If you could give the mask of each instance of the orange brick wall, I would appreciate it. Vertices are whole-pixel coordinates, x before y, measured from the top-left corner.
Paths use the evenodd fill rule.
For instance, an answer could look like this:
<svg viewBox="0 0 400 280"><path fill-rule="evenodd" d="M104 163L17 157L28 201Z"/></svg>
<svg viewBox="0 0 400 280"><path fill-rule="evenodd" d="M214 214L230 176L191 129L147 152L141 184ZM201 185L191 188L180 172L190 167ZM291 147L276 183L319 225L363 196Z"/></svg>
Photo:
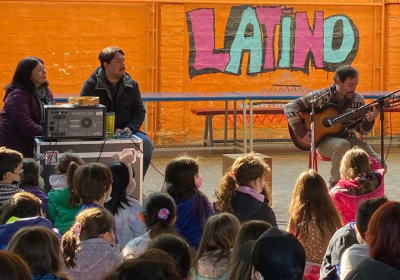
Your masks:
<svg viewBox="0 0 400 280"><path fill-rule="evenodd" d="M78 93L84 81L99 64L97 57L100 50L107 45L118 45L126 52L127 71L139 82L142 92L158 91L169 92L187 92L299 90L306 91L327 86L332 82L333 73L322 68L317 69L310 62L301 69L279 67L282 21L275 27L273 45L274 69L248 74L250 56L248 52L243 54L240 74L230 73L226 71L210 71L194 75L190 60L194 50L190 40L188 15L199 9L213 9L213 15L202 22L213 21L214 27L215 48L228 54L231 50L225 46L226 35L235 37L237 27L242 19L242 14L236 11L239 5L219 4L203 4L192 1L188 4L156 4L157 25L155 26L157 50L148 46L155 42L151 38L152 20L152 4L126 2L96 1L74 2L0 1L0 36L1 40L0 49L0 83L2 87L9 83L19 60L28 55L40 56L45 62L51 87L54 93ZM359 34L359 44L352 65L360 71L359 91L379 90L382 81L384 90L392 90L397 88L400 54L398 49L399 25L399 4L393 0L386 5L384 22L385 60L381 61L381 45L382 13L380 6L361 6L303 5L307 1L285 6L293 10L292 21L297 13L304 13L310 27L314 29L315 16L325 19L337 15L344 15L354 23ZM223 107L223 102L164 102L149 107L150 123L153 141L168 144L195 142L201 141L205 117L197 117L190 113L192 107ZM286 119L282 116L255 116L254 120L256 137L277 138L288 137ZM215 137L223 137L223 117L214 117ZM152 85L150 72L153 57L156 61L156 76ZM299 30L296 35L292 33L291 42L296 39L308 43ZM278 5L273 0L267 5L256 4L249 7ZM398 125L397 114L393 114L394 123ZM230 117L229 127L232 134L232 121ZM371 3L367 0L362 0L358 2ZM383 81L380 71L384 71Z"/></svg>

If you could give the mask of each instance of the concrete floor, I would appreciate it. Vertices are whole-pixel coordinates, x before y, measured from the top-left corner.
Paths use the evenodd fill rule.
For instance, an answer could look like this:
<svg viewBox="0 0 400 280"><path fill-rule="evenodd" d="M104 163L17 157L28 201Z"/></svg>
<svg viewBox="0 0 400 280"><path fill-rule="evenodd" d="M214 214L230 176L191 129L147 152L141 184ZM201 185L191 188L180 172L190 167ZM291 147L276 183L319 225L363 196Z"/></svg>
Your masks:
<svg viewBox="0 0 400 280"><path fill-rule="evenodd" d="M273 172L272 191L273 207L279 227L283 229L287 227L287 212L291 200L293 188L296 180L300 173L304 171L308 168L308 163L309 153L300 151L290 143L271 143L266 146L255 148L255 151L272 157ZM189 152L190 155L196 155L200 156L200 172L204 181L201 189L208 197L211 201L215 201L214 191L222 176L222 153L211 154L207 151ZM387 158L388 172L385 177L385 191L389 199L400 201L400 165L398 164L400 160L400 146L398 140L393 140L389 156ZM160 191L163 185L164 179L163 175L159 174L154 168L150 166L143 185L145 195ZM152 164L164 175L165 168L172 158L182 153L176 152L164 152L155 150L153 156ZM327 182L329 180L330 162L325 162L318 160L318 171ZM370 142L375 151L380 152L380 145L376 142ZM389 145L385 144L386 151ZM228 153L234 153L234 151L228 151Z"/></svg>

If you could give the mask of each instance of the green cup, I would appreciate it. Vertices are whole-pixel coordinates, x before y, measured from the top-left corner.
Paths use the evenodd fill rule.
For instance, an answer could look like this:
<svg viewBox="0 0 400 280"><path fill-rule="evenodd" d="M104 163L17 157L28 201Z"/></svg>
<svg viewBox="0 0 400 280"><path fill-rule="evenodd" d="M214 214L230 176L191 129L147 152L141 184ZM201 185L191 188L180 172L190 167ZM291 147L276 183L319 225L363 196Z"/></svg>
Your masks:
<svg viewBox="0 0 400 280"><path fill-rule="evenodd" d="M108 138L112 138L114 137L115 123L115 113L113 112L107 112L106 119L106 128L107 136Z"/></svg>

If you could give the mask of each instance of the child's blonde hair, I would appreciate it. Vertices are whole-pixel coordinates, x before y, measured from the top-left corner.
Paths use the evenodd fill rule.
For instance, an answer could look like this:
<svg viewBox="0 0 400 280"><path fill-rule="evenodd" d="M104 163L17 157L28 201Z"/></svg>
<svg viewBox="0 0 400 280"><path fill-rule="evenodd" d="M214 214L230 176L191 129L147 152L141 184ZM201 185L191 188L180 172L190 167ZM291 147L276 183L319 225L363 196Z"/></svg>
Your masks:
<svg viewBox="0 0 400 280"><path fill-rule="evenodd" d="M375 181L368 180L371 172L370 167L370 163L369 158L367 152L356 146L346 152L341 161L340 168L341 179L351 180L355 180L360 183L360 188L348 190L355 195L360 195L374 191L377 187Z"/></svg>
<svg viewBox="0 0 400 280"><path fill-rule="evenodd" d="M238 186L249 186L250 182L258 178L262 178L268 172L270 172L270 168L261 158L252 153L246 154L236 159L232 166L226 173L221 180L215 192L217 200L215 204L218 210L233 213L233 209L231 204L231 200L235 193ZM263 194L268 195L267 192Z"/></svg>
<svg viewBox="0 0 400 280"><path fill-rule="evenodd" d="M88 208L79 213L75 220L75 224L64 235L62 239L61 246L66 266L69 268L73 268L76 266L75 261L75 256L76 252L80 250L79 242L89 239L98 237L102 234L109 233L113 233L114 229L114 217L109 211L104 208L92 207L93 208Z"/></svg>

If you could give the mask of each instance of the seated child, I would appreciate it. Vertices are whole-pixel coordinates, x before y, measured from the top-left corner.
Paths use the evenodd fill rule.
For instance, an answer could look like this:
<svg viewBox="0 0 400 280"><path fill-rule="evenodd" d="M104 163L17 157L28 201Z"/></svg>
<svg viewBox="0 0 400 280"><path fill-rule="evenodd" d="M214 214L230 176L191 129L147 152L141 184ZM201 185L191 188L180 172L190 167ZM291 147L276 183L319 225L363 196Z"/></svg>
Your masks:
<svg viewBox="0 0 400 280"><path fill-rule="evenodd" d="M175 262L177 270L182 280L189 280L189 273L191 266L191 262L190 249L188 245L184 239L174 234L169 234L161 234L156 238L152 242L149 247L149 249L153 248L157 248L162 250L168 253L169 255Z"/></svg>
<svg viewBox="0 0 400 280"><path fill-rule="evenodd" d="M265 174L270 172L269 166L263 162L261 158L251 154L246 154L237 158L232 166L220 181L219 185L216 189L215 194L217 199L216 204L216 210L232 213L238 218L241 223L250 220L257 220L266 221L277 228L276 218L274 212L268 204L269 201L265 195L266 194L264 178Z"/></svg>
<svg viewBox="0 0 400 280"><path fill-rule="evenodd" d="M340 168L341 178L334 188L331 189L329 193L338 211L342 218L344 224L355 221L355 217L358 205L363 201L371 198L384 196L384 169L370 170L370 163L368 155L365 151L357 147L354 147L346 152L342 159Z"/></svg>
<svg viewBox="0 0 400 280"><path fill-rule="evenodd" d="M45 227L49 229L53 229L53 225L50 221L43 217L41 206L41 201L37 197L30 193L24 192L13 194L10 200L6 201L0 208L1 215L0 218L0 250L4 250L7 245L15 233L23 227L40 226ZM54 232L58 234L57 230Z"/></svg>
<svg viewBox="0 0 400 280"><path fill-rule="evenodd" d="M40 226L35 226L31 227L26 227L18 231L13 237L8 245L7 250L20 256L29 266L32 273L32 280L40 280L44 279L49 280L71 280L67 274L63 271L61 257L59 237L51 230Z"/></svg>
<svg viewBox="0 0 400 280"><path fill-rule="evenodd" d="M252 270L253 266L248 262L240 258L240 250L244 243L248 242L246 241L256 240L267 230L272 227L268 222L254 220L243 223L239 231L234 244L231 262L231 266L230 271L228 275L227 280L236 280L251 279L252 275Z"/></svg>
<svg viewBox="0 0 400 280"><path fill-rule="evenodd" d="M77 213L81 207L79 204L80 200L78 196L70 196L70 193L73 192L73 186L72 181L75 170L80 166L84 164L83 160L76 154L69 152L65 152L59 159L59 163L55 167L56 174L50 175L49 182L52 187L48 194L49 202L48 206L49 210L49 215L53 222L55 227L63 234L71 227L74 222Z"/></svg>
<svg viewBox="0 0 400 280"><path fill-rule="evenodd" d="M79 198L83 205L77 213L78 214L82 211L87 208L96 207L104 208L104 204L111 200L113 198L110 195L112 191L112 175L110 169L105 165L101 163L89 163L78 167L75 172L73 177L72 188L75 191L71 191L69 201L77 201Z"/></svg>
<svg viewBox="0 0 400 280"><path fill-rule="evenodd" d="M203 180L199 172L199 167L197 162L195 159L188 156L183 156L174 159L166 166L165 177L165 186L168 194L171 195L174 200L177 207L177 220L175 226L179 233L186 239L190 246L197 250L203 233L203 228L205 223L210 216L214 214L214 210L208 199L200 190Z"/></svg>
<svg viewBox="0 0 400 280"><path fill-rule="evenodd" d="M216 279L221 280L226 279L230 269L230 264L232 257L232 251L235 241L235 239L240 228L240 222L235 216L229 213L221 213L214 216L210 217L206 223L203 236L196 256L194 260L194 266L191 279L196 280Z"/></svg>
<svg viewBox="0 0 400 280"><path fill-rule="evenodd" d="M113 271L106 276L103 280L127 280L125 279L134 280L181 280L181 279L176 269L175 264L172 258L165 252L159 249L153 248L143 253L138 257L133 259L129 259L125 261L118 267Z"/></svg>
<svg viewBox="0 0 400 280"><path fill-rule="evenodd" d="M139 217L142 210L142 206L140 202L129 195L136 189L136 183L134 179L135 175L133 170L130 164L134 158L132 154L127 154L120 158L116 155L114 156L118 161L110 165L113 180L112 185L111 200L104 205L114 215L115 221L116 236L121 248L124 248L129 241L144 234L145 232L145 226Z"/></svg>
<svg viewBox="0 0 400 280"><path fill-rule="evenodd" d="M305 266L305 252L303 247L293 234L286 232L275 227L272 227L266 231L256 240L245 242L240 250L240 256L243 260L252 264L253 266L251 278L259 280L263 279L286 280L302 280Z"/></svg>
<svg viewBox="0 0 400 280"><path fill-rule="evenodd" d="M23 163L22 165L23 158L22 154L14 150L8 149L4 147L0 147L0 207L3 202L11 198L12 195L18 192L20 192L23 190L20 190L18 184L21 180L23 169Z"/></svg>
<svg viewBox="0 0 400 280"><path fill-rule="evenodd" d="M27 192L31 193L40 199L42 203L42 210L46 217L48 217L48 198L46 194L39 188L39 182L41 167L39 163L33 159L23 159L23 177L19 185L21 189Z"/></svg>
<svg viewBox="0 0 400 280"><path fill-rule="evenodd" d="M28 266L24 260L16 254L9 252L0 250L0 279L9 280L32 280L32 275Z"/></svg>
<svg viewBox="0 0 400 280"><path fill-rule="evenodd" d="M174 227L173 227L176 220L176 207L174 201L168 194L162 193L155 193L147 197L144 202L142 216L146 227L146 231L143 235L133 239L126 245L122 252L124 258L133 258L146 251L151 243L151 240L160 234L165 233L175 233Z"/></svg>
<svg viewBox="0 0 400 280"><path fill-rule="evenodd" d="M75 280L98 280L122 263L122 257L118 248L116 247L114 229L114 217L109 211L101 207L90 207L83 210L77 215L75 223L70 230L65 233L62 239L61 247L67 269L67 273Z"/></svg>
<svg viewBox="0 0 400 280"><path fill-rule="evenodd" d="M339 276L342 276L342 268L343 260L342 262L344 252L350 247L355 244L360 245L361 239L363 239L370 219L374 212L382 205L388 201L386 197L382 197L378 198L375 198L364 201L358 207L356 216L357 226L355 222L351 222L342 227L338 230L336 232L331 239L328 246L321 266L320 275L320 279L323 280L339 279Z"/></svg>
<svg viewBox="0 0 400 280"><path fill-rule="evenodd" d="M334 233L341 227L341 219L329 195L327 186L323 178L314 170L310 170L303 172L297 180L293 191L293 195L289 210L289 216L288 231L298 238L300 242L305 248L307 264L305 270L305 279L319 279L319 273L321 264L329 242Z"/></svg>

